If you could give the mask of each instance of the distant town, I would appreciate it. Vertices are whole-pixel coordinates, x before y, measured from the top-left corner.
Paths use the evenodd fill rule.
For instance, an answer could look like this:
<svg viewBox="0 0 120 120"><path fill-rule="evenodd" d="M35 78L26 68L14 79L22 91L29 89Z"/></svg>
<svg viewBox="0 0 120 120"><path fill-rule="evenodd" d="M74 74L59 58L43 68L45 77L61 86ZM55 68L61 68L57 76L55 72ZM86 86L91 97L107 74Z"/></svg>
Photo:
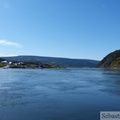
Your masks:
<svg viewBox="0 0 120 120"><path fill-rule="evenodd" d="M3 69L12 68L34 68L32 69L39 68L39 69L42 68L40 69L45 68L66 68L63 66L49 64L45 63L47 64L41 64L37 62L24 62L20 61L22 62L18 61L9 61L2 59L0 59L0 68L5 68Z"/></svg>

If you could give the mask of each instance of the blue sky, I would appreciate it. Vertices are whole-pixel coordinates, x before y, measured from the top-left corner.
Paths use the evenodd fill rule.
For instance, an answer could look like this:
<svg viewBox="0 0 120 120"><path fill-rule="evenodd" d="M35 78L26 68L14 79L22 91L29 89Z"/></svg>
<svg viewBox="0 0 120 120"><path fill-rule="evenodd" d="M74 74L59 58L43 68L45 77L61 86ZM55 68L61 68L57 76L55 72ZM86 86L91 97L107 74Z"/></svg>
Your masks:
<svg viewBox="0 0 120 120"><path fill-rule="evenodd" d="M0 56L23 55L31 55L48 56L59 57L87 59L91 59L100 60L109 53L115 50L120 49L120 0L0 0Z"/></svg>

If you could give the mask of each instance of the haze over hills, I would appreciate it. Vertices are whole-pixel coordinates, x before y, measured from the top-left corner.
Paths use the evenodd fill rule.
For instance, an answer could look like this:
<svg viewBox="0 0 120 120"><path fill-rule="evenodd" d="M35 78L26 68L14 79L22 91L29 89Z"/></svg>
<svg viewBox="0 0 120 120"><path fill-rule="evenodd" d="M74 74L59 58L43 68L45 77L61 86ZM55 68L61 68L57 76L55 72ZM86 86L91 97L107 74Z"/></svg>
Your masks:
<svg viewBox="0 0 120 120"><path fill-rule="evenodd" d="M98 67L103 68L117 68L115 69L120 68L120 50L115 50L117 51L112 52L105 57L104 57L102 61L100 61L100 64L99 62Z"/></svg>
<svg viewBox="0 0 120 120"><path fill-rule="evenodd" d="M45 63L50 64L52 64L64 66L69 67L96 67L99 62L100 61L95 60L83 59L74 59L64 58L50 57L36 56L15 56L13 57L0 57L2 58L9 61L15 61L30 62L37 62L43 64L47 64Z"/></svg>

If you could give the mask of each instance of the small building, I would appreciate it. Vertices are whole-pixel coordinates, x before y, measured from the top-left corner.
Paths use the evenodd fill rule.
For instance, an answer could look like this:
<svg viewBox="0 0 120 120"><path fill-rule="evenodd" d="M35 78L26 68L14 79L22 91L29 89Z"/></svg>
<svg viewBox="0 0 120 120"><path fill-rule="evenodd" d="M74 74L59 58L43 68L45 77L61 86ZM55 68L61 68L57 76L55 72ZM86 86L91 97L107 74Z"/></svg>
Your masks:
<svg viewBox="0 0 120 120"><path fill-rule="evenodd" d="M5 64L9 64L8 63L5 59L5 61L1 61L1 63Z"/></svg>
<svg viewBox="0 0 120 120"><path fill-rule="evenodd" d="M13 64L11 63L13 62L9 62L9 65Z"/></svg>

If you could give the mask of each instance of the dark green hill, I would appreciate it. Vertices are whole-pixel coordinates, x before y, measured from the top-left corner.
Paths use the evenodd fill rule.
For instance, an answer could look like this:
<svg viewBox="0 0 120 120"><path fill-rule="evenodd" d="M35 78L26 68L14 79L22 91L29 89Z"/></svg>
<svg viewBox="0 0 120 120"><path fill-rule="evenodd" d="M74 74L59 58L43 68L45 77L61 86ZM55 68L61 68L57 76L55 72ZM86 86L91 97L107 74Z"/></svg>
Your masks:
<svg viewBox="0 0 120 120"><path fill-rule="evenodd" d="M35 62L43 64L50 64L63 66L68 67L96 67L99 61L94 60L82 59L74 59L64 58L50 57L35 56L18 56L14 57L3 57L3 59L5 59L9 61L15 61L30 62Z"/></svg>
<svg viewBox="0 0 120 120"><path fill-rule="evenodd" d="M102 59L104 60L100 61L100 64L99 62L98 67L103 68L114 68L112 69L117 68L117 69L120 68L120 50L117 50L109 54L104 58Z"/></svg>

